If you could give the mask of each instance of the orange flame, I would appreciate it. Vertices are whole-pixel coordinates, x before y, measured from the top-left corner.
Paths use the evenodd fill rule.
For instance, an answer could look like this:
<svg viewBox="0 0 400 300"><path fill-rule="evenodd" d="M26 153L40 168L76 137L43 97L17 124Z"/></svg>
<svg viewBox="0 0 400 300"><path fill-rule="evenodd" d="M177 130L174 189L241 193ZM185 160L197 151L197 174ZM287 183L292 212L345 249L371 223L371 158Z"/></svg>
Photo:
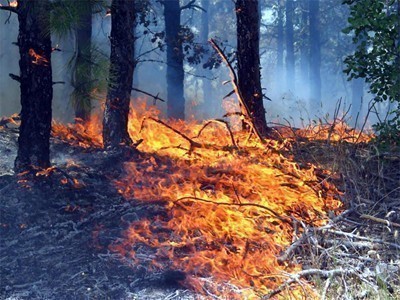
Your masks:
<svg viewBox="0 0 400 300"><path fill-rule="evenodd" d="M297 221L312 225L322 225L327 221L326 210L338 211L341 205L337 198L340 193L336 187L321 178L335 175L312 164L301 166L291 157L284 156L281 150L290 150L293 137L288 134L286 139L280 142L271 140L264 144L248 139L247 134L235 133L232 139L228 128L220 123L213 123L208 126L192 122L173 121L166 125L157 119L159 112L153 107L148 107L141 101L130 112L129 132L134 140L144 140L137 148L142 152L152 154L142 161L134 160L125 163L124 175L113 183L125 199L153 203L164 203L167 213L132 222L123 241L110 247L138 264L143 262L138 252L144 245L154 252L149 268L179 270L188 274L183 284L202 293L209 293L229 299L254 299L264 295L281 284L285 280L284 273L299 270L299 265L278 262L277 256L302 232L293 228L292 224ZM100 146L101 125L82 126L78 124L71 126L53 125L53 133L83 147ZM297 133L305 137L338 139L350 130L343 124L336 124L333 129L322 127L302 130ZM303 290L293 291L292 298L301 298ZM306 286L308 298L313 298L312 286Z"/></svg>
<svg viewBox="0 0 400 300"><path fill-rule="evenodd" d="M38 65L43 65L45 66L49 64L49 60L43 56L40 55L36 53L34 49L30 48L28 54L33 58L32 63Z"/></svg>

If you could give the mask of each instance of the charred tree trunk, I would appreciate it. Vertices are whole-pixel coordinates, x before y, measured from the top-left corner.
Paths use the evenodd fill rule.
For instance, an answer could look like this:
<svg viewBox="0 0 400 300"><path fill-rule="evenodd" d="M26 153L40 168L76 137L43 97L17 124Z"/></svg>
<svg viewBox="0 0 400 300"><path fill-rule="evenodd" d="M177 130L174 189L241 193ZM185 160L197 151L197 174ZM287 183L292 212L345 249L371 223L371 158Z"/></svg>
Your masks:
<svg viewBox="0 0 400 300"><path fill-rule="evenodd" d="M113 0L111 6L111 34L110 36L111 46L109 80L107 96L103 122L103 137L104 147L109 148L114 148L123 145L131 145L132 141L128 132L128 123L130 99L133 77L134 66L135 64L133 56L134 52L134 36L135 10L134 1L128 0Z"/></svg>
<svg viewBox="0 0 400 300"><path fill-rule="evenodd" d="M295 93L295 68L294 45L293 21L294 5L293 0L286 0L285 12L286 18L286 27L285 25L286 31L286 85L287 89L294 93Z"/></svg>
<svg viewBox="0 0 400 300"><path fill-rule="evenodd" d="M265 114L261 84L259 46L259 21L258 0L237 0L235 5L237 21L237 41L238 85L243 98L251 113L255 125L262 136L267 136L268 130Z"/></svg>
<svg viewBox="0 0 400 300"><path fill-rule="evenodd" d="M75 32L76 44L76 58L73 77L73 83L74 89L72 98L75 110L75 117L87 122L90 118L91 108L92 72L91 44L92 26L92 9L91 0L85 0L80 3L79 9L81 8L79 23L78 27Z"/></svg>
<svg viewBox="0 0 400 300"><path fill-rule="evenodd" d="M20 55L20 76L19 76L21 96L21 124L19 130L18 147L18 153L15 162L15 170L18 172L31 168L46 168L50 166L49 151L49 141L51 128L52 112L51 106L53 94L52 81L51 54L52 50L49 30L50 26L49 5L49 0L18 0L17 12L18 11L19 28L18 43Z"/></svg>
<svg viewBox="0 0 400 300"><path fill-rule="evenodd" d="M319 0L309 0L309 11L310 45L310 55L309 59L310 67L310 93L312 109L317 110L321 105L321 77L320 73L321 61L321 52L320 33Z"/></svg>
<svg viewBox="0 0 400 300"><path fill-rule="evenodd" d="M282 76L283 72L283 61L284 43L283 45L284 40L284 36L283 17L283 7L282 0L278 0L277 22L277 73L276 71L277 77L277 83L281 82L283 80Z"/></svg>
<svg viewBox="0 0 400 300"><path fill-rule="evenodd" d="M165 29L167 50L166 49L167 61L167 100L168 104L167 109L167 114L169 118L180 119L184 119L185 115L184 81L183 59L184 59L182 43L184 38L181 35L181 26L180 22L181 16L181 9L179 4L179 0L168 0L163 1L164 7Z"/></svg>

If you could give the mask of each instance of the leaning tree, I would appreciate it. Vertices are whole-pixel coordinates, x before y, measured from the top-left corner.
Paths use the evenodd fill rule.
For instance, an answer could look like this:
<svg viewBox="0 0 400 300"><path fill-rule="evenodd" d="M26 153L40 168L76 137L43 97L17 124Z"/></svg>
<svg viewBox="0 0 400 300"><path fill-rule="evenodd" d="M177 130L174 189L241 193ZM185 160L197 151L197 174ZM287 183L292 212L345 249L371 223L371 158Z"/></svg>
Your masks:
<svg viewBox="0 0 400 300"><path fill-rule="evenodd" d="M0 9L12 12L18 14L19 27L19 31L17 44L19 48L20 58L19 62L20 70L20 75L9 74L11 77L20 82L21 120L21 124L19 129L18 148L18 153L15 162L15 170L18 172L31 168L46 168L50 166L50 158L49 142L51 127L52 111L51 106L53 91L51 56L52 51L50 33L50 1L46 0L18 0L16 6L1 6Z"/></svg>

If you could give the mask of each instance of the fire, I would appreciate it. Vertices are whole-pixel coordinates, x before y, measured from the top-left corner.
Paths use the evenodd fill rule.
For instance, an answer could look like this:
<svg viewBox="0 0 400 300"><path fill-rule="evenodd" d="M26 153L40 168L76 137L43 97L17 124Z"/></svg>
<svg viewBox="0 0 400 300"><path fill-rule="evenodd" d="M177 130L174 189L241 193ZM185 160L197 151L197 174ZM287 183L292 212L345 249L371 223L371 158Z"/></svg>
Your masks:
<svg viewBox="0 0 400 300"><path fill-rule="evenodd" d="M340 211L340 203L337 199L340 192L324 178L335 175L312 164L300 166L289 154L293 143L293 137L289 134L281 141L270 140L265 144L249 139L247 134L235 133L223 122L211 122L206 125L193 122L172 121L167 124L158 120L159 112L153 107L147 107L143 102L130 111L129 133L134 140L143 140L138 147L145 158L132 160L125 163L123 176L114 182L117 189L126 199L157 205L164 204L163 213L132 222L124 234L124 239L110 248L137 264L149 264L148 268L158 270L163 269L181 271L187 275L183 284L202 293L221 296L227 299L256 299L280 285L285 279L285 274L301 269L300 265L278 262L277 256L303 231L292 224L323 225L327 220L326 211ZM83 147L101 146L100 127L94 118L91 126L53 124L53 133ZM319 132L325 132L334 140L350 130L339 124L333 130L321 128ZM307 129L298 132L304 137L319 136L315 131ZM150 263L140 252L143 247L153 252ZM292 291L291 297L298 298L304 296L304 290ZM308 298L313 297L312 286L304 285Z"/></svg>
<svg viewBox="0 0 400 300"><path fill-rule="evenodd" d="M32 63L38 65L43 65L45 66L49 64L49 63L48 59L36 53L34 49L30 48L28 54L33 58Z"/></svg>

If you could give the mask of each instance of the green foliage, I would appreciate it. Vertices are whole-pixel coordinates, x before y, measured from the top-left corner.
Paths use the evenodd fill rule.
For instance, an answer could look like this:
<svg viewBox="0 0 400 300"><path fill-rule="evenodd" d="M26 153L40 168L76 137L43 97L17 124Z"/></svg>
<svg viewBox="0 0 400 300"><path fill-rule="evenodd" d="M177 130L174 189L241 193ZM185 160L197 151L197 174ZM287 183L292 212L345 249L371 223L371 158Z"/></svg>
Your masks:
<svg viewBox="0 0 400 300"><path fill-rule="evenodd" d="M393 113L391 119L375 126L379 133L383 133L389 137L394 132L399 130L400 113L398 104L400 100L400 19L400 5L398 1L392 0L346 0L342 3L350 5L350 16L348 20L349 26L342 31L347 34L353 34L353 43L357 45L356 51L351 55L345 58L346 67L344 71L346 72L350 80L354 78L364 78L370 85L370 91L374 96L374 100L377 102L389 101L393 103L397 103L397 108Z"/></svg>

